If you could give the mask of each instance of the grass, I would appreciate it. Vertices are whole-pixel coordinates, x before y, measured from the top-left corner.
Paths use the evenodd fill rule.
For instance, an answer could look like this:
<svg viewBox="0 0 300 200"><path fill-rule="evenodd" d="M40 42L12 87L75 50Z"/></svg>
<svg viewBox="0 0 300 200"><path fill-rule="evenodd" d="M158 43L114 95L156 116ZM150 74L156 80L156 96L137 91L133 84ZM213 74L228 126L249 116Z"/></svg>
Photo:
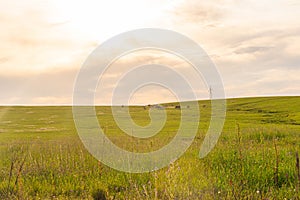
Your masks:
<svg viewBox="0 0 300 200"><path fill-rule="evenodd" d="M175 162L164 168L155 172L140 174L133 174L116 171L102 164L92 157L84 148L76 132L72 116L72 107L0 107L0 199L300 199L299 155L297 163L297 158L300 148L300 97L269 97L261 98L228 99L226 122L221 136L214 150L204 159L198 159L199 150L209 124L210 114L210 101L200 101L201 113L200 127L193 143L184 155ZM102 127L109 138L117 145L130 151L141 152L153 151L167 144L175 135L180 123L180 110L172 108L178 104L174 103L167 108L168 120L165 126L160 133L150 139L139 139L128 136L121 131L113 121L110 107L96 107L97 115ZM148 111L141 107L130 107L131 116L138 125L145 125L149 123Z"/></svg>

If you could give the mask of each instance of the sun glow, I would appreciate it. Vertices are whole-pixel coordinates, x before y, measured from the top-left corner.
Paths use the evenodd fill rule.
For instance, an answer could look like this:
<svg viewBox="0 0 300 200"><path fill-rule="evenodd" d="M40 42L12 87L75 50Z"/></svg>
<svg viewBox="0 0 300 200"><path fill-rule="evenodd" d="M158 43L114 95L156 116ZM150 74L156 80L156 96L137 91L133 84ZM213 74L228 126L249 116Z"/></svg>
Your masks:
<svg viewBox="0 0 300 200"><path fill-rule="evenodd" d="M125 31L138 28L152 26L154 21L159 20L163 16L165 11L170 4L165 4L169 1L162 2L157 0L151 1L129 0L131 1L119 1L115 0L107 1L89 0L91 1L58 1L55 5L59 14L52 19L59 21L66 21L68 26L73 30L76 31L78 35L84 39L93 39L102 42L103 40Z"/></svg>

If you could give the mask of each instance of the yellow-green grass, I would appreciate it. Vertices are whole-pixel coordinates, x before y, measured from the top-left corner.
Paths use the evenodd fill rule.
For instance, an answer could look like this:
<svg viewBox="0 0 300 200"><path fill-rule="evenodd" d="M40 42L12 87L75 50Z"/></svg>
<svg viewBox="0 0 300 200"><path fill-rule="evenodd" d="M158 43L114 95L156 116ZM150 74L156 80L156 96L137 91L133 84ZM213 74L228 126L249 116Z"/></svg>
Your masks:
<svg viewBox="0 0 300 200"><path fill-rule="evenodd" d="M197 156L209 124L210 116L210 101L199 101L201 119L198 133L192 145L182 157L167 167L155 172L140 174L133 174L116 171L100 163L87 152L77 134L73 120L72 107L63 106L35 107L0 107L0 199L132 199L285 199L299 199L299 183L296 164L296 152L300 152L300 97L266 97L258 98L227 99L227 115L225 125L221 136L216 146L210 154L202 160ZM139 139L128 136L121 131L114 122L110 107L96 107L96 112L101 126L109 138L117 145L130 151L139 152L149 152L160 148L172 140L180 123L180 110L173 107L178 103L166 104L166 109L168 117L166 125L158 135L148 139ZM140 125L147 125L150 121L147 108L137 106L129 108L133 120Z"/></svg>

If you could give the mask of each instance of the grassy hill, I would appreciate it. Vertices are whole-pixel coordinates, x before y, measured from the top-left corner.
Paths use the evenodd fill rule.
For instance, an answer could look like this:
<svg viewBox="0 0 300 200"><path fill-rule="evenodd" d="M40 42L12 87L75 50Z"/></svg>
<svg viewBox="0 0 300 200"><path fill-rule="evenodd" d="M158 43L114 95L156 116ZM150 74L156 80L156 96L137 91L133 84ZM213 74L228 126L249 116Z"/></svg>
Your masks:
<svg viewBox="0 0 300 200"><path fill-rule="evenodd" d="M198 132L192 145L182 157L175 162L164 168L155 172L140 174L132 174L120 172L112 169L99 162L90 155L83 146L78 136L73 122L72 107L62 106L26 107L19 106L13 107L0 107L0 199L7 199L176 199L299 199L300 193L300 176L296 164L296 152L300 152L300 97L263 97L255 98L227 99L227 114L224 128L217 145L209 155L202 160L197 156L209 124L210 116L210 101L199 101L201 119ZM180 110L173 107L178 103L165 104L168 119L163 129L155 136L148 139L138 139L124 134L113 120L110 107L97 107L96 112L100 123L107 136L117 145L129 151L140 152L147 152L159 149L172 140L180 123ZM147 125L150 121L147 108L136 106L129 108L132 118L138 125Z"/></svg>

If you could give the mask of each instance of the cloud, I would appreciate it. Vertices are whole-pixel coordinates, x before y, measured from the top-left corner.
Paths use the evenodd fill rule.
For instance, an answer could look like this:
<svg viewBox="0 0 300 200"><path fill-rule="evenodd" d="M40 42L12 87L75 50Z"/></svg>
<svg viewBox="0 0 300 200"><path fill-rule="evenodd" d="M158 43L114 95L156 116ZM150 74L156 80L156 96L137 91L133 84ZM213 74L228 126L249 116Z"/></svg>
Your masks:
<svg viewBox="0 0 300 200"><path fill-rule="evenodd" d="M153 26L177 31L186 35L200 44L219 68L225 87L228 97L266 95L299 95L300 75L300 26L299 22L300 14L300 4L293 0L263 1L212 0L208 1L183 0L170 3L162 3L168 8L165 16L154 20ZM25 1L8 1L0 0L0 44L0 104L64 104L72 101L73 84L80 66L98 43L83 36L73 29L72 24L69 20L58 20L59 11L48 1L29 0ZM148 53L130 57L119 62L112 66L103 77L103 86L97 94L102 103L109 102L111 98L111 90L116 86L117 80L133 66L144 64L162 64L169 65L174 69L186 74L198 89L198 98L207 98L208 94L204 84L192 80L198 80L184 61L155 52ZM163 101L169 98L164 91L148 87L136 94L134 101L139 103L150 100ZM113 31L103 30L105 37L113 36L108 34L117 30L116 25L107 22L105 28L110 27ZM78 6L72 10L76 13L82 7ZM152 94L152 98L146 98L147 91ZM185 48L184 44L178 43L174 44ZM97 34L101 32L101 27L97 28ZM157 1L154 6L158 6L161 2ZM134 26L122 27L122 30L128 28ZM89 23L94 23L93 19ZM87 28L93 26L83 26Z"/></svg>
<svg viewBox="0 0 300 200"><path fill-rule="evenodd" d="M7 56L5 57L1 57L0 59L0 63L4 63L10 60L11 59Z"/></svg>
<svg viewBox="0 0 300 200"><path fill-rule="evenodd" d="M187 0L177 6L173 11L173 15L175 15L175 18L180 19L181 24L182 23L204 23L215 22L219 20L220 20L223 16L224 18L226 13L222 9L220 5L212 3L212 1L197 1Z"/></svg>
<svg viewBox="0 0 300 200"><path fill-rule="evenodd" d="M254 46L250 46L250 47L241 48L235 51L234 52L234 53L239 54L249 54L263 52L267 51L273 47Z"/></svg>
<svg viewBox="0 0 300 200"><path fill-rule="evenodd" d="M97 103L109 104L117 87L120 92L119 94L119 104L126 104L129 99L127 99L127 94L134 92L130 90L141 85L141 83L150 82L167 82L169 87L178 90L182 89L181 94L186 97L191 95L191 91L187 91L187 88L183 86L184 81L178 81L178 78L171 74L171 72L182 75L191 86L198 99L208 97L207 89L203 79L200 74L197 73L191 65L175 55L157 50L143 50L128 55L121 58L108 67L105 72L101 77L101 80L97 89L96 95ZM173 99L173 96L166 97L165 89L160 93L157 85L154 85L156 91L151 87L147 87L143 90L138 92L135 96L134 101L132 100L133 104L144 102L149 103L159 103L158 98L165 102L168 99ZM151 70L145 66L151 66ZM139 70L144 67L144 70ZM166 68L172 70L168 71ZM158 66L159 70L156 70ZM165 68L160 66L165 66Z"/></svg>
<svg viewBox="0 0 300 200"><path fill-rule="evenodd" d="M26 73L29 71L39 71L68 64L79 57L86 57L88 53L95 45L90 41L84 39L79 39L76 34L69 28L67 22L60 22L52 21L45 10L47 4L42 6L38 4L34 5L30 4L21 6L17 6L12 3L4 3L7 9L0 13L0 21L1 25L0 30L0 39L1 43L0 48L0 52L1 56L0 61L1 66L0 73Z"/></svg>
<svg viewBox="0 0 300 200"><path fill-rule="evenodd" d="M110 65L103 75L98 77L95 73L88 78L101 78L98 86L95 92L96 104L110 104L116 87L123 87L127 88L131 85L133 81L142 82L149 79L154 80L160 79L169 82L172 86L176 85L176 89L179 90L183 87L182 92L185 96L190 96L189 91L186 90L181 82L176 81L175 77L170 75L167 70L162 70L150 73L145 72L138 75L131 69L143 65L153 65L158 64L168 66L176 72L185 76L193 88L198 89L194 91L199 98L206 98L208 94L205 84L201 82L202 77L194 72L192 67L181 59L164 52L148 51L142 51L122 58ZM9 74L0 74L0 91L5 91L0 94L0 104L22 104L47 105L52 104L56 105L67 104L72 104L73 89L76 77L79 71L78 67L73 68L68 65L57 68L52 68L38 72L34 72ZM173 95L164 88L151 84L144 88L132 93L133 97L131 99L124 98L120 99L124 105L129 101L133 104L143 104L165 102L170 100L175 101ZM127 81L120 82L118 81L127 75ZM128 91L121 89L122 93L121 96L125 96ZM75 66L78 61L75 61L71 66Z"/></svg>
<svg viewBox="0 0 300 200"><path fill-rule="evenodd" d="M0 91L4 91L0 93L0 104L45 104L67 104L65 103L72 104L72 96L73 86L78 70L69 68L59 69L45 71L37 74L35 73L30 74L0 75ZM47 103L47 99L49 100Z"/></svg>
<svg viewBox="0 0 300 200"><path fill-rule="evenodd" d="M204 2L199 3L188 1L183 1L184 10L190 10L191 12L176 15L174 21L177 25L177 30L185 33L190 36L200 44L207 52L219 68L224 82L226 93L228 97L265 95L299 95L300 91L295 86L300 84L300 26L298 22L300 6L290 2L284 1L266 1L262 2L249 0L243 1L227 1L222 4L216 5L221 2L213 0L208 3ZM204 18L201 12L201 8L207 9L211 14ZM196 7L200 8L198 12L192 12ZM207 24L214 24L214 26L207 26ZM220 15L214 14L220 12ZM183 10L179 9L179 13Z"/></svg>

